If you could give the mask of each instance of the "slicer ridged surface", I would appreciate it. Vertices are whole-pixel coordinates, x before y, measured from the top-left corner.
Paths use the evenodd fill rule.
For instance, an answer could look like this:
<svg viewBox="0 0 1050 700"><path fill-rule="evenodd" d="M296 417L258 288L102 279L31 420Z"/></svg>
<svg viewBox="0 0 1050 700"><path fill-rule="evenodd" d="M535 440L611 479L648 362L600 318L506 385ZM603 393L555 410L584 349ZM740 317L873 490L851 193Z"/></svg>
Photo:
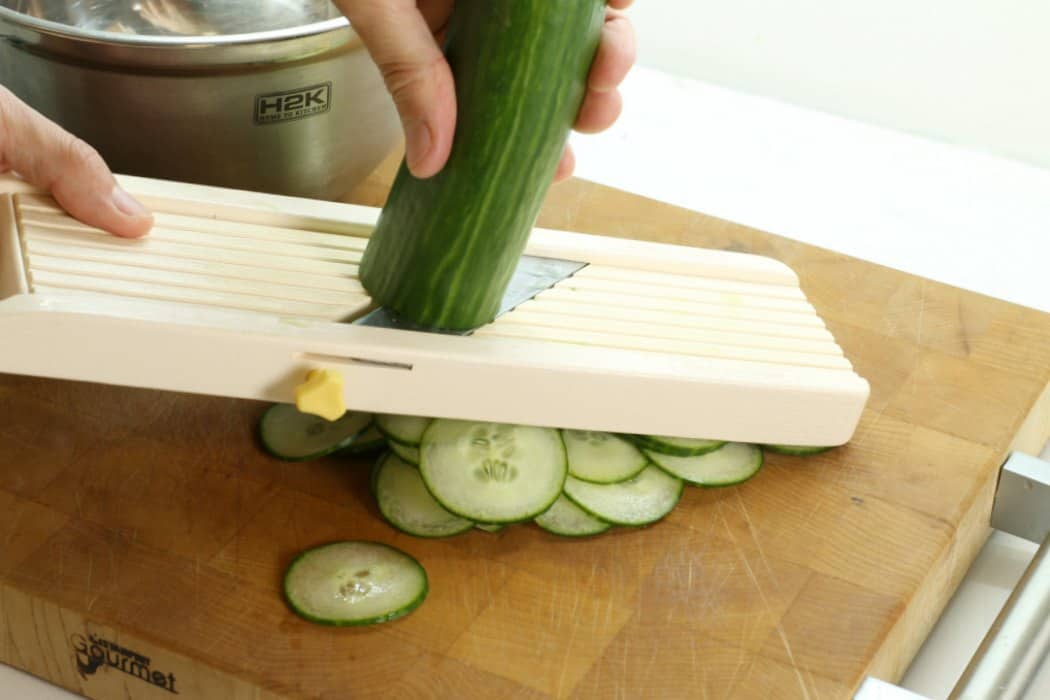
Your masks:
<svg viewBox="0 0 1050 700"><path fill-rule="evenodd" d="M148 237L134 240L118 238L84 225L62 212L51 198L21 194L18 199L19 224L31 288L34 293L98 294L334 321L352 317L368 307L371 302L357 278L357 267L368 238L342 234L253 224L163 211L155 211L155 227Z"/></svg>
<svg viewBox="0 0 1050 700"><path fill-rule="evenodd" d="M806 366L851 372L853 368L797 285L778 283L765 284L633 270L605 265L591 265L476 332L476 336L517 338L782 365Z"/></svg>
<svg viewBox="0 0 1050 700"><path fill-rule="evenodd" d="M340 322L355 318L370 308L370 300L357 278L357 268L368 237L282 226L273 226L160 210L155 213L155 229L143 240L120 239L83 225L62 212L50 197L20 195L18 211L29 280L34 293L101 294ZM520 339L771 365L804 367L850 372L852 367L798 286L780 276L761 282L592 264L474 333L476 337Z"/></svg>

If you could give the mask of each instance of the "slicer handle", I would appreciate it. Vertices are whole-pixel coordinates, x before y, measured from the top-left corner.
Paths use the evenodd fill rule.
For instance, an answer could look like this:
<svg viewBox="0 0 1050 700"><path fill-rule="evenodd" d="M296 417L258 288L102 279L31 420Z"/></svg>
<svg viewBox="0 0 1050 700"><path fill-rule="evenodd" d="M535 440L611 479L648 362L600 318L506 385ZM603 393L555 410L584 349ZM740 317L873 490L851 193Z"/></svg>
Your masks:
<svg viewBox="0 0 1050 700"><path fill-rule="evenodd" d="M953 689L947 700L1022 700L1043 663L1050 662L1050 463L1021 453L1013 453L1002 467L991 518L992 527L1041 544L1035 555ZM869 676L854 696L854 700L925 700L922 696Z"/></svg>
<svg viewBox="0 0 1050 700"><path fill-rule="evenodd" d="M992 527L1036 541L1041 545L950 695L949 700L1018 700L1024 697L1026 690L1050 651L1050 463L1015 452L1003 467L992 513Z"/></svg>
<svg viewBox="0 0 1050 700"><path fill-rule="evenodd" d="M1050 549L1050 535L1041 546L949 697L950 700L1021 700L1050 650Z"/></svg>

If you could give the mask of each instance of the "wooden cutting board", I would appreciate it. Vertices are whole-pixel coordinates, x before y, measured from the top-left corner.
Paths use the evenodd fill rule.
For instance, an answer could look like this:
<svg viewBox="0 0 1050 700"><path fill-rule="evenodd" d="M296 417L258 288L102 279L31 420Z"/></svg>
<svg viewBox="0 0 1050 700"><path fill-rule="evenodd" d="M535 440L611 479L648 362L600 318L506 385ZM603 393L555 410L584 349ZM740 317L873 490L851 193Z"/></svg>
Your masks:
<svg viewBox="0 0 1050 700"><path fill-rule="evenodd" d="M367 494L368 462L342 458L306 464L284 464L264 456L254 443L253 428L264 407L258 403L0 375L0 661L95 698L345 698L389 697L846 698L868 674L895 681L913 656L984 540L998 468L1011 447L1036 452L1050 435L1050 316L702 215L575 180L553 189L540 223L547 227L759 253L788 263L860 374L872 383L872 400L851 444L816 458L771 457L758 477L739 488L688 491L673 514L655 526L578 541L556 538L528 525L434 542L397 534L380 520ZM309 625L288 612L278 592L282 571L296 552L321 542L350 538L376 539L402 548L423 562L432 583L427 602L407 619L369 629L331 629ZM354 195L357 202L380 204L391 176L387 165Z"/></svg>

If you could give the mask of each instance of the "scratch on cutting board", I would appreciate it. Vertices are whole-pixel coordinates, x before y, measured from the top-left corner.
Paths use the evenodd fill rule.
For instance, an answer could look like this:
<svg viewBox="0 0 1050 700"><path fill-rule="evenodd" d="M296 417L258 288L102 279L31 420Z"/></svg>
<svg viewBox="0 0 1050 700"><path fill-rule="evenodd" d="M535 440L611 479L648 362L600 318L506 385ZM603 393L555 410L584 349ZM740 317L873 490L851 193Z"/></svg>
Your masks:
<svg viewBox="0 0 1050 700"><path fill-rule="evenodd" d="M807 685L797 664L792 649L780 620L774 614L762 588L757 579L749 563L747 562L746 557L742 557L746 569L762 599L764 606L772 617L776 620L775 625L776 630L786 652L805 699L810 700L810 696Z"/></svg>
<svg viewBox="0 0 1050 700"><path fill-rule="evenodd" d="M19 531L19 522L24 512L24 508L17 508L6 534L4 541L5 549L7 549L12 543L15 533Z"/></svg>
<svg viewBox="0 0 1050 700"><path fill-rule="evenodd" d="M569 635L565 649L566 651L563 655L561 669L557 682L555 695L561 697L565 681L565 677L568 670L569 661L573 656L571 652L572 647L579 625L571 624ZM579 604L579 590L578 588L575 596L574 594L572 609L569 616L569 620L576 620L576 614Z"/></svg>
<svg viewBox="0 0 1050 700"><path fill-rule="evenodd" d="M738 651L736 662L732 675L724 687L731 689L734 687L736 679L740 672L741 668L745 666L744 661L748 659L745 651L741 647Z"/></svg>
<svg viewBox="0 0 1050 700"><path fill-rule="evenodd" d="M926 282L920 282L920 304L917 322L917 328L916 345L921 346L922 335L924 319L924 315L926 304Z"/></svg>
<svg viewBox="0 0 1050 700"><path fill-rule="evenodd" d="M774 621L776 631L786 652L805 700L811 700L808 688L795 659L791 645L783 628L781 621L774 612L765 593L746 556L741 551L740 556L746 571L761 599L763 606ZM755 544L762 562L767 572L772 575L772 571L744 503L739 493L735 493L736 498L747 522L750 535ZM740 551L734 535L726 522L726 528L735 547ZM724 511L722 516L725 521Z"/></svg>
<svg viewBox="0 0 1050 700"><path fill-rule="evenodd" d="M745 503L739 492L738 490L734 494L747 524L749 534L757 549L761 561L766 572L772 576L773 573L765 554L755 527ZM755 583L757 588L758 583L756 579Z"/></svg>

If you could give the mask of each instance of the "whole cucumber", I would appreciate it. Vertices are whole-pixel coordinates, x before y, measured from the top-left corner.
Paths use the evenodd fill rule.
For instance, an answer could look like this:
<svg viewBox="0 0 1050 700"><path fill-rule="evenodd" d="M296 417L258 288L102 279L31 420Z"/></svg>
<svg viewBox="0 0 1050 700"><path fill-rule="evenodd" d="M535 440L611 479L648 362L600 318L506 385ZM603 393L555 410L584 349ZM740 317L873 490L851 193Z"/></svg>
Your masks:
<svg viewBox="0 0 1050 700"><path fill-rule="evenodd" d="M587 77L598 46L605 10L605 0L457 0L449 23L445 52L455 79L458 116L450 157L442 171L429 179L414 178L402 163L361 263L359 277L374 301L410 321L426 327L460 330L474 328L493 320L550 185L585 94Z"/></svg>

